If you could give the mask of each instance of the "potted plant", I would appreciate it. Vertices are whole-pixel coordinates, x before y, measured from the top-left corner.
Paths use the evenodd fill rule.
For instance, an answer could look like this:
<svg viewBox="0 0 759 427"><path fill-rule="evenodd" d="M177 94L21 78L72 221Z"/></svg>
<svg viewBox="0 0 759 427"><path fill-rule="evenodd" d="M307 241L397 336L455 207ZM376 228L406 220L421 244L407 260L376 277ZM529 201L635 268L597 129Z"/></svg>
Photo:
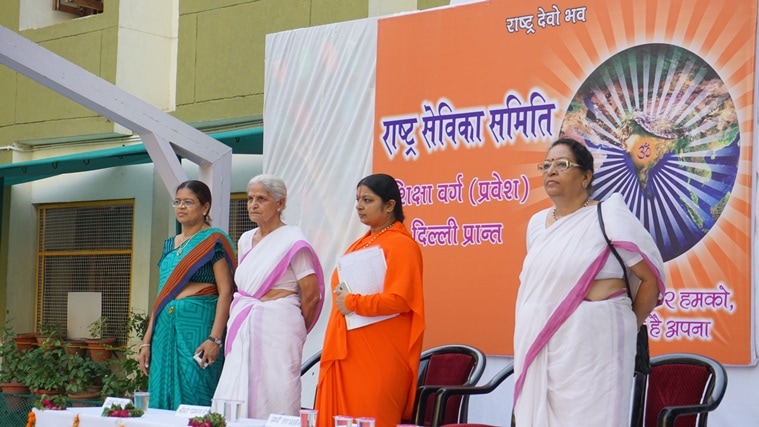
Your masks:
<svg viewBox="0 0 759 427"><path fill-rule="evenodd" d="M106 375L103 379L103 386L101 392L101 396L105 397L109 396L120 397L132 397L133 391L142 391L147 390L148 378L139 368L139 363L132 348L128 348L124 353L110 360L111 372Z"/></svg>
<svg viewBox="0 0 759 427"><path fill-rule="evenodd" d="M68 355L75 355L84 356L87 352L87 345L85 339L66 339L63 343L64 352Z"/></svg>
<svg viewBox="0 0 759 427"><path fill-rule="evenodd" d="M103 379L103 387L101 392L101 396L131 397L133 392L147 390L148 378L139 368L139 363L136 357L138 354L138 345L129 343L134 338L142 338L146 331L148 323L148 316L143 312L132 310L126 322L123 327L127 333L127 347L115 357L109 360L110 372Z"/></svg>
<svg viewBox="0 0 759 427"><path fill-rule="evenodd" d="M135 338L142 339L146 333L149 322L148 316L145 312L133 310L130 311L130 313L126 325L126 332L129 338Z"/></svg>
<svg viewBox="0 0 759 427"><path fill-rule="evenodd" d="M57 323L40 321L38 324L38 331L36 335L36 338L38 345L43 346L59 345L65 336L63 327Z"/></svg>
<svg viewBox="0 0 759 427"><path fill-rule="evenodd" d="M14 339L16 336L11 327L8 320L3 330L3 334L0 343L0 386L4 393L28 393L29 389L20 381L23 373L22 353L18 348Z"/></svg>
<svg viewBox="0 0 759 427"><path fill-rule="evenodd" d="M75 354L66 355L67 363L67 371L68 379L65 385L66 392L70 400L90 400L99 397L102 384L98 387L96 383L109 372L107 364L93 361L88 355Z"/></svg>
<svg viewBox="0 0 759 427"><path fill-rule="evenodd" d="M23 366L23 376L22 382L37 395L46 394L60 394L63 390L68 377L65 353L60 345L48 347L38 347L28 351L24 352L20 362Z"/></svg>
<svg viewBox="0 0 759 427"><path fill-rule="evenodd" d="M99 362L104 362L112 357L113 346L115 342L115 338L111 337L104 337L103 335L107 327L107 317L101 316L89 325L88 327L90 335L90 339L85 340L92 359Z"/></svg>
<svg viewBox="0 0 759 427"><path fill-rule="evenodd" d="M28 332L24 333L16 334L13 339L16 344L17 349L21 351L29 350L37 346L36 333L32 332Z"/></svg>

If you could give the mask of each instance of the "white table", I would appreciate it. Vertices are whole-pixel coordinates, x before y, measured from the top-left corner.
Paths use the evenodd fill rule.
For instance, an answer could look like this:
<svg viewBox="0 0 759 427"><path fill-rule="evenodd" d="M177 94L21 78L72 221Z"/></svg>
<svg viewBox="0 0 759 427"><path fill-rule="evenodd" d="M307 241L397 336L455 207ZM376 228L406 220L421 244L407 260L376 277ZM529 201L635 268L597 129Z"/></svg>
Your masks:
<svg viewBox="0 0 759 427"><path fill-rule="evenodd" d="M164 410L151 408L141 417L124 418L106 417L101 417L102 407L93 407L75 408L71 407L64 411L32 409L36 415L36 427L72 427L74 417L79 414L79 427L155 427L178 426L187 426L189 419L175 416L175 411ZM226 423L228 427L263 427L266 420L242 419L237 422Z"/></svg>

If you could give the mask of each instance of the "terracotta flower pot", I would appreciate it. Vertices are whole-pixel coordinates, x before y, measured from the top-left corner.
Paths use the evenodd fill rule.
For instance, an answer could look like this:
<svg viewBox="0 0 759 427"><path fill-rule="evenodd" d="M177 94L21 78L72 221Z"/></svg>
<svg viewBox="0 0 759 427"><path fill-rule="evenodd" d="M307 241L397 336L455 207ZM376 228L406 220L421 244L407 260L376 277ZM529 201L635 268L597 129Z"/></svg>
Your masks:
<svg viewBox="0 0 759 427"><path fill-rule="evenodd" d="M21 396L13 396L9 394L29 394L29 389L24 384L16 382L17 383L0 383L0 387L4 393L8 394L3 396L7 406L12 412L19 412L25 408L27 404L27 399Z"/></svg>
<svg viewBox="0 0 759 427"><path fill-rule="evenodd" d="M112 357L112 352L111 348L115 342L115 338L104 338L100 339L91 339L85 340L88 348L90 352L90 356L93 361L100 362L104 362Z"/></svg>
<svg viewBox="0 0 759 427"><path fill-rule="evenodd" d="M23 333L17 335L14 339L15 344L19 350L31 350L32 348L37 346L36 333Z"/></svg>
<svg viewBox="0 0 759 427"><path fill-rule="evenodd" d="M77 354L83 357L87 349L87 345L85 340L68 340L64 342L64 350L66 354L71 355Z"/></svg>
<svg viewBox="0 0 759 427"><path fill-rule="evenodd" d="M25 394L29 393L28 387L22 383L18 382L11 383L0 383L0 387L3 393L14 393Z"/></svg>
<svg viewBox="0 0 759 427"><path fill-rule="evenodd" d="M71 406L76 407L84 407L93 406L92 402L80 402L86 400L92 401L99 398L99 392L82 391L84 392L70 393L67 395L71 402Z"/></svg>
<svg viewBox="0 0 759 427"><path fill-rule="evenodd" d="M46 395L50 396L62 394L62 390L48 390L38 389L33 391L33 393L38 396Z"/></svg>

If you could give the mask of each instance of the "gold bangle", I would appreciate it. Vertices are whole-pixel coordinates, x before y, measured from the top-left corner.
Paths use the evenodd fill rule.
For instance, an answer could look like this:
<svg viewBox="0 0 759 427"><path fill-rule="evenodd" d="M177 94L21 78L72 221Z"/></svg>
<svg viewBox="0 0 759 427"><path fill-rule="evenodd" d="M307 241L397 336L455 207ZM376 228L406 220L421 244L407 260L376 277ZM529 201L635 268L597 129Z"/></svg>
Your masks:
<svg viewBox="0 0 759 427"><path fill-rule="evenodd" d="M144 343L139 346L139 348L140 350L145 347L149 347L152 345L149 343Z"/></svg>

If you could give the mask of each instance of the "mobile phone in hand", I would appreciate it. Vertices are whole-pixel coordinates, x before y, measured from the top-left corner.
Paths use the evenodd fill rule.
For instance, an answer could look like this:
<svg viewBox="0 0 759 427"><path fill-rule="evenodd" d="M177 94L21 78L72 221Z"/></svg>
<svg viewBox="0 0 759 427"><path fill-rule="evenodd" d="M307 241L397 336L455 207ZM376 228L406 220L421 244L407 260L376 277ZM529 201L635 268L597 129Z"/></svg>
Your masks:
<svg viewBox="0 0 759 427"><path fill-rule="evenodd" d="M203 358L204 354L204 350L201 350L193 356L193 358L198 364L202 369L204 369L208 366L208 362L204 362Z"/></svg>

